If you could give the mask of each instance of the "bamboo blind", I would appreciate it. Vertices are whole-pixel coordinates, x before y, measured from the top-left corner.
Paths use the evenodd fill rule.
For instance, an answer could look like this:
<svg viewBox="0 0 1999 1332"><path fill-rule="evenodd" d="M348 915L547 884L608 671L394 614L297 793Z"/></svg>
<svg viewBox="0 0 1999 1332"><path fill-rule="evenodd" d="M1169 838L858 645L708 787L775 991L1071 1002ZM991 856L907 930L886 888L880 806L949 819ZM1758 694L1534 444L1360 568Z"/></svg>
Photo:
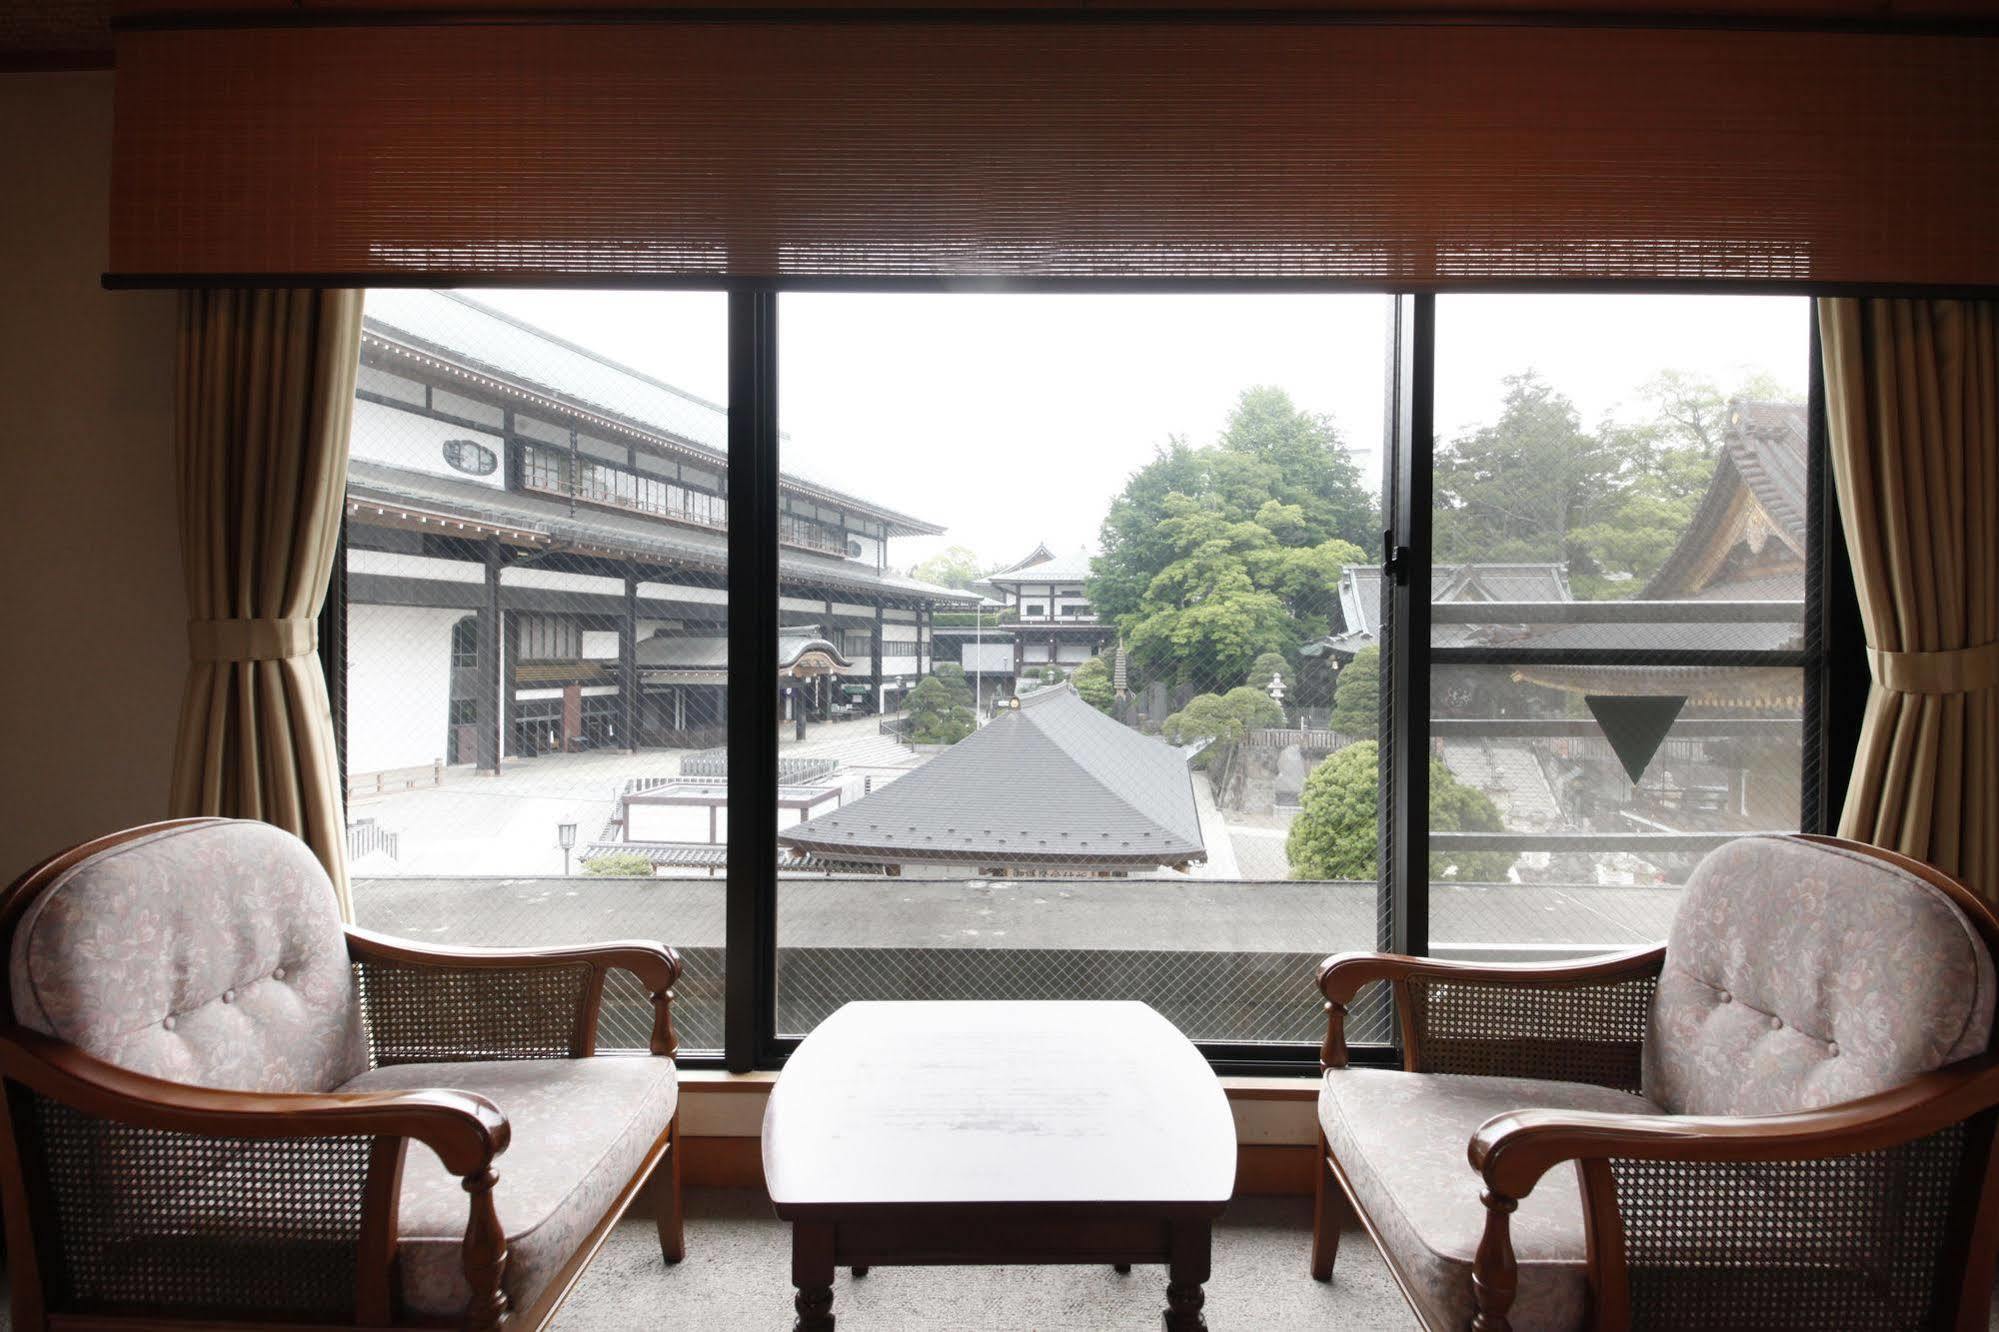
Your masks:
<svg viewBox="0 0 1999 1332"><path fill-rule="evenodd" d="M118 275L531 280L630 276L1280 278L1435 287L1512 281L1985 284L1998 282L1999 38L1900 33L1296 22L835 20L594 22L535 21L129 30L119 36L111 265Z"/></svg>

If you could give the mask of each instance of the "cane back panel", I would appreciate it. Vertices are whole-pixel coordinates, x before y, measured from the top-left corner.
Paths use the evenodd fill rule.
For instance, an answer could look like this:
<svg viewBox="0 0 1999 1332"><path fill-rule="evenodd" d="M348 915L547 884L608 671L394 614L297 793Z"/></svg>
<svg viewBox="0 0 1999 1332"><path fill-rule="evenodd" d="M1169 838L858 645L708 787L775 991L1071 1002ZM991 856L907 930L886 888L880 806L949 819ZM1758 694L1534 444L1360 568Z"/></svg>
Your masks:
<svg viewBox="0 0 1999 1332"><path fill-rule="evenodd" d="M567 1057L582 1053L576 1046L584 1006L589 1000L593 965L585 963L507 967L463 967L414 965L368 960L354 963L373 1065Z"/></svg>
<svg viewBox="0 0 1999 1332"><path fill-rule="evenodd" d="M1592 1084L1635 1093L1641 1091L1643 1046L1656 984L1655 976L1645 975L1601 983L1555 986L1409 979L1402 989L1414 1042L1412 1067L1421 1072L1521 1077Z"/></svg>
<svg viewBox="0 0 1999 1332"><path fill-rule="evenodd" d="M1627 1160L1610 1161L1625 1238L1633 1328L1701 1332L1796 1329L1800 1332L1886 1332L1935 1326L1961 1168L1966 1165L1966 1126L1959 1124L1929 1137L1878 1151L1814 1160L1723 1164Z"/></svg>
<svg viewBox="0 0 1999 1332"><path fill-rule="evenodd" d="M51 1310L112 1313L142 1305L147 1312L341 1321L352 1318L356 1301L357 1253L372 1136L269 1140L219 1138L126 1125L93 1117L18 1087L13 1092L16 1128L23 1130L23 1167L31 1189L40 1192L51 1224L36 1235Z"/></svg>

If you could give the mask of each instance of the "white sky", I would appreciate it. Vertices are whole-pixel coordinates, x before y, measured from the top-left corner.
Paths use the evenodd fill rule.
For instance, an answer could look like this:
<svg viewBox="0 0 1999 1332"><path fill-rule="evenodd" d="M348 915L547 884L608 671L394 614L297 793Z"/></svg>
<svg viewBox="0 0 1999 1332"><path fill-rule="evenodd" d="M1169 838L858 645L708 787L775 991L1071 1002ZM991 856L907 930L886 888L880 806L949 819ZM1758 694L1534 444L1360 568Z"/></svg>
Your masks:
<svg viewBox="0 0 1999 1332"><path fill-rule="evenodd" d="M945 537L896 540L890 560L903 568L950 544L968 545L992 568L1019 558L1041 540L1059 553L1092 548L1110 498L1171 434L1211 443L1242 388L1278 384L1302 407L1330 414L1373 485L1379 485L1388 313L1386 297L1309 295L897 294L788 293L780 298L780 410L786 469L949 527ZM1683 296L1488 296L1439 298L1438 427L1445 438L1492 416L1506 375L1533 368L1577 402L1585 421L1644 413L1637 389L1663 369L1690 370L1729 390L1761 371L1802 396L1807 374L1809 302L1802 298ZM474 295L553 332L717 402L726 401L726 299L719 293L491 291Z"/></svg>

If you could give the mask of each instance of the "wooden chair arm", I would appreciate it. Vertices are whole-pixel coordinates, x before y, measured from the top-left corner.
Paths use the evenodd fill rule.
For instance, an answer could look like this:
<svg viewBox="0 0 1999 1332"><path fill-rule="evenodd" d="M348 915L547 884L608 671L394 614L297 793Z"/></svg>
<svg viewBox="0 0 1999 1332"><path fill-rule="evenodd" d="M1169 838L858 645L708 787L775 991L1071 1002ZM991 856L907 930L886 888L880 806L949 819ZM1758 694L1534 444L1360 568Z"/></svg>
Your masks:
<svg viewBox="0 0 1999 1332"><path fill-rule="evenodd" d="M460 947L420 944L351 926L345 927L350 956L357 960L457 969L472 968L504 969L548 965L583 964L631 971L652 990L670 990L682 974L682 962L674 949L656 941L632 940L523 949Z"/></svg>
<svg viewBox="0 0 1999 1332"><path fill-rule="evenodd" d="M17 1027L0 1032L0 1075L89 1116L152 1129L220 1137L266 1139L373 1136L416 1140L433 1149L450 1173L469 1178L488 1171L510 1142L510 1125L495 1103L480 1095L445 1088L383 1092L279 1093L220 1090L158 1079L102 1061L67 1043Z"/></svg>
<svg viewBox="0 0 1999 1332"><path fill-rule="evenodd" d="M683 973L683 964L676 950L656 941L630 940L521 949L460 947L419 944L350 926L345 929L350 957L356 962L418 969L499 971L586 966L594 973L577 1020L578 1035L573 1053L593 1053L606 973L615 969L631 972L646 989L655 1011L648 1045L652 1054L671 1057L677 1053L677 1037L671 1019L673 988Z"/></svg>
<svg viewBox="0 0 1999 1332"><path fill-rule="evenodd" d="M1468 1147L1469 1160L1493 1193L1516 1200L1527 1195L1546 1171L1565 1161L1617 1159L1735 1162L1817 1159L1891 1147L1936 1133L1977 1113L1999 1105L1999 1056L1986 1055L1964 1060L1870 1097L1798 1114L1741 1117L1646 1115L1533 1109L1507 1112L1489 1119L1475 1133Z"/></svg>
<svg viewBox="0 0 1999 1332"><path fill-rule="evenodd" d="M1322 1067L1344 1068L1349 1060L1343 1025L1348 1005L1365 985L1380 982L1398 986L1412 980L1559 989L1619 983L1660 973L1664 960L1664 945L1652 946L1568 962L1544 964L1480 963L1376 952L1341 953L1330 956L1319 966L1317 979L1328 1017L1328 1031L1322 1050Z"/></svg>

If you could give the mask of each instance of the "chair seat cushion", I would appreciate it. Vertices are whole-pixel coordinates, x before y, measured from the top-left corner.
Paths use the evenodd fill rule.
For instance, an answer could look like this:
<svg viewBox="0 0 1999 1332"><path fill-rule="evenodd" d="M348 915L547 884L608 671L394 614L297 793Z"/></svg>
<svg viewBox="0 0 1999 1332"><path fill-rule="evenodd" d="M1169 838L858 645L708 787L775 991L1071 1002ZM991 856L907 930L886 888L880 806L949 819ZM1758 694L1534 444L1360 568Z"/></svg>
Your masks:
<svg viewBox="0 0 1999 1332"><path fill-rule="evenodd" d="M502 1283L514 1310L527 1308L569 1260L633 1176L674 1115L678 1097L675 1065L669 1058L607 1055L585 1058L393 1065L367 1072L344 1084L342 1091L377 1091L441 1088L480 1094L492 1100L511 1122L511 1145L496 1161L495 1204L510 1249ZM470 1295L460 1255L470 1204L461 1184L428 1148L412 1143L406 1157L399 1221L401 1297L410 1312L448 1316L462 1313Z"/></svg>
<svg viewBox="0 0 1999 1332"><path fill-rule="evenodd" d="M1487 1120L1506 1111L1534 1108L1657 1114L1659 1109L1638 1096L1592 1085L1525 1079L1411 1073L1387 1069L1350 1068L1327 1071L1319 1100L1319 1119L1332 1155L1426 1321L1441 1327L1467 1327L1475 1311L1471 1281L1472 1263L1485 1222L1480 1180L1469 1164L1466 1150L1475 1130ZM1584 1326L1587 1303L1584 1226L1579 1181L1573 1164L1551 1169L1513 1215L1511 1233L1518 1261L1518 1291L1509 1313L1515 1332L1552 1332Z"/></svg>

